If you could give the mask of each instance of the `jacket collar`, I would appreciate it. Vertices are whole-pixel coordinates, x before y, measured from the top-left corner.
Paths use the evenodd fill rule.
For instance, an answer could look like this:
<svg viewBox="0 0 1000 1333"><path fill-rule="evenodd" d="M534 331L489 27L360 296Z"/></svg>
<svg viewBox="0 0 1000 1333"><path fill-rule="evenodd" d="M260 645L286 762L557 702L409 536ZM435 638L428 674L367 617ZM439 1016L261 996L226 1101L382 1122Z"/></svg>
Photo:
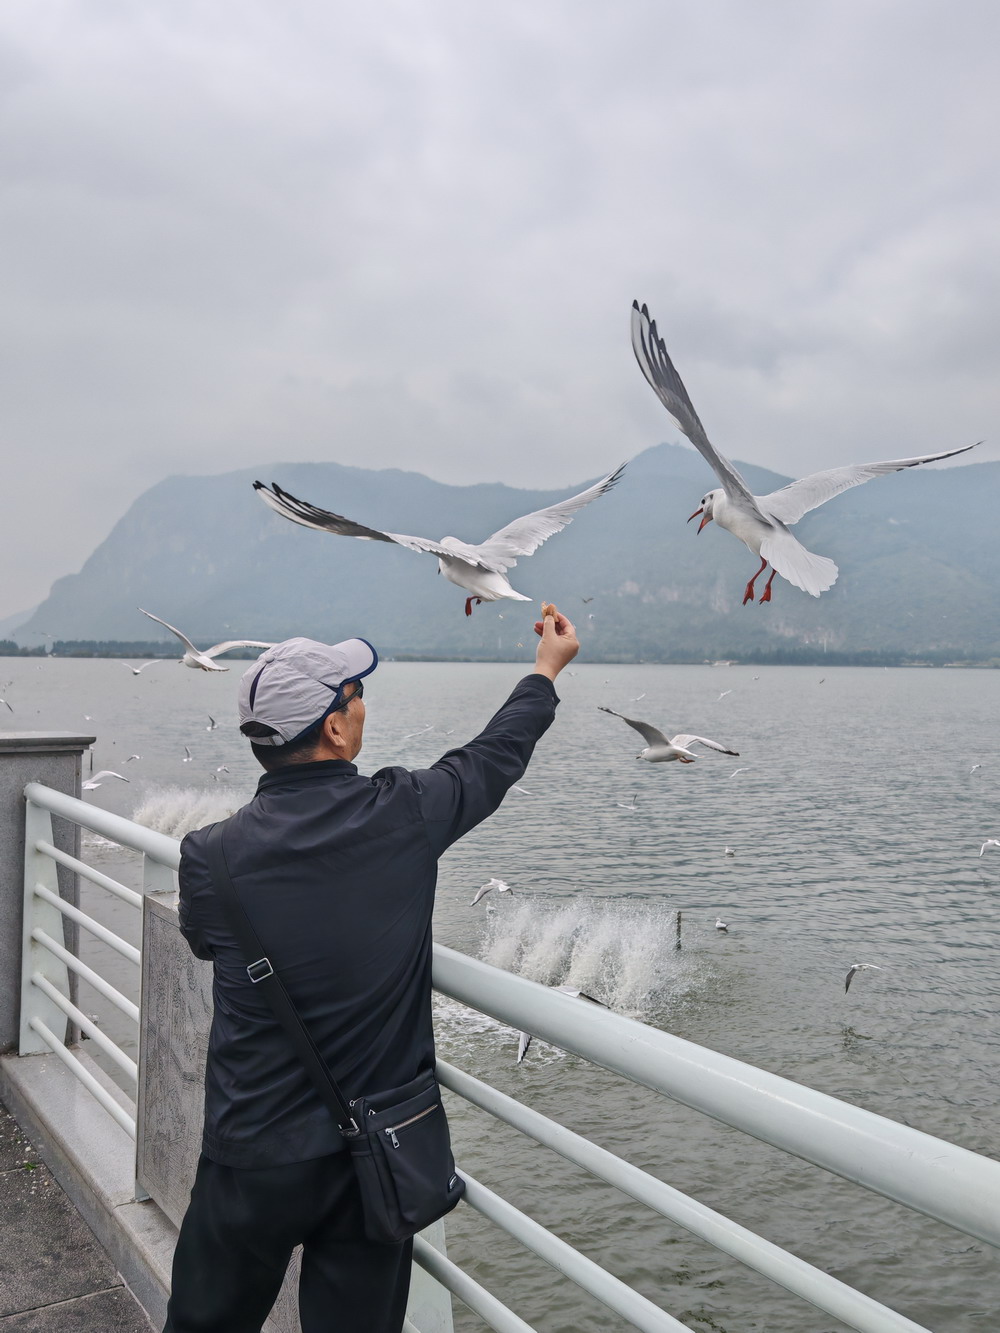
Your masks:
<svg viewBox="0 0 1000 1333"><path fill-rule="evenodd" d="M309 762L285 767L272 772L265 772L258 780L257 792L304 782L321 781L337 776L356 776L358 771L355 763L339 760L326 760Z"/></svg>

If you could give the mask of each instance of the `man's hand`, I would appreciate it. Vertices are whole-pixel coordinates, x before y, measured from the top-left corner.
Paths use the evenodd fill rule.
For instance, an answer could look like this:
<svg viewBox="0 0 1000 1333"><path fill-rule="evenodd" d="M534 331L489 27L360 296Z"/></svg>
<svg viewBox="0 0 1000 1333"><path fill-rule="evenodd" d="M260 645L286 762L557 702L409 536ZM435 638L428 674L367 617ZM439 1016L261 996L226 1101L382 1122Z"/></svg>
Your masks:
<svg viewBox="0 0 1000 1333"><path fill-rule="evenodd" d="M559 673L577 654L580 647L575 628L568 618L560 612L554 616L546 615L543 620L535 622L534 632L541 637L537 649L535 671L554 681Z"/></svg>

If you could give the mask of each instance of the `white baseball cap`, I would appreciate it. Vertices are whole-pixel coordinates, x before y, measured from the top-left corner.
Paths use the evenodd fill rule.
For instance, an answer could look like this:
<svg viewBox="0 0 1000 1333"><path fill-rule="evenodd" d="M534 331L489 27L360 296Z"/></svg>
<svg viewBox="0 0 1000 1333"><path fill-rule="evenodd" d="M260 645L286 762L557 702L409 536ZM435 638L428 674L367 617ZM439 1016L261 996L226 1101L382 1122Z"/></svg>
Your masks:
<svg viewBox="0 0 1000 1333"><path fill-rule="evenodd" d="M378 666L377 650L364 639L354 637L331 646L302 636L277 643L261 655L242 677L237 695L241 730L248 723L256 723L273 729L275 735L248 736L255 744L279 746L295 741L343 702L344 684L359 681Z"/></svg>

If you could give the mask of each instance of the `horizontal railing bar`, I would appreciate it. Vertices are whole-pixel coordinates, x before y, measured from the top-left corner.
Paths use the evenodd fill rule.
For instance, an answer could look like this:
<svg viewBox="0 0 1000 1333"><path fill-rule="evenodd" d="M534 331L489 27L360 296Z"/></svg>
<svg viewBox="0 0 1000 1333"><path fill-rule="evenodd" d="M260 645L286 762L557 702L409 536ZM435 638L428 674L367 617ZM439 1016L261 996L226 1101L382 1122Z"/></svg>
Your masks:
<svg viewBox="0 0 1000 1333"><path fill-rule="evenodd" d="M169 837L81 800L53 790L37 782L32 782L25 786L24 793L27 800L119 843L143 852L174 870L179 866L179 842Z"/></svg>
<svg viewBox="0 0 1000 1333"><path fill-rule="evenodd" d="M644 1333L690 1333L684 1325L626 1284L466 1173L459 1170L466 1183L465 1201L564 1275Z"/></svg>
<svg viewBox="0 0 1000 1333"><path fill-rule="evenodd" d="M138 949L76 907L48 889L40 883L36 883L33 890L36 895L58 909L62 914L83 927L90 933L101 940L131 962L137 964L141 963L141 955Z"/></svg>
<svg viewBox="0 0 1000 1333"><path fill-rule="evenodd" d="M136 1085L138 1080L138 1066L120 1047L74 1004L69 1000L46 978L36 970L31 977L32 983L41 990L107 1054L129 1077Z"/></svg>
<svg viewBox="0 0 1000 1333"><path fill-rule="evenodd" d="M536 1333L535 1329L524 1321L454 1263L418 1234L414 1238L413 1259L418 1264L498 1333Z"/></svg>
<svg viewBox="0 0 1000 1333"><path fill-rule="evenodd" d="M861 1333L929 1333L928 1330L684 1194L623 1159L450 1064L439 1059L436 1070L441 1085L517 1129L733 1257Z"/></svg>
<svg viewBox="0 0 1000 1333"><path fill-rule="evenodd" d="M135 1022L139 1022L139 1010L136 1005L75 956L54 940L44 931L37 927L31 931L31 938L46 948L64 963L67 967L89 983Z"/></svg>
<svg viewBox="0 0 1000 1333"><path fill-rule="evenodd" d="M81 1063L51 1031L42 1020L34 1016L29 1022L29 1026L40 1035L53 1052L71 1071L74 1075L91 1093L133 1140L136 1138L136 1123Z"/></svg>
<svg viewBox="0 0 1000 1333"><path fill-rule="evenodd" d="M92 882L108 890L133 906L142 908L142 895L58 848L43 839L35 841L35 849Z"/></svg>
<svg viewBox="0 0 1000 1333"><path fill-rule="evenodd" d="M434 987L449 997L570 1051L775 1146L995 1246L1000 1246L1000 1163L809 1088L599 1007L590 1005L436 944L433 968Z"/></svg>

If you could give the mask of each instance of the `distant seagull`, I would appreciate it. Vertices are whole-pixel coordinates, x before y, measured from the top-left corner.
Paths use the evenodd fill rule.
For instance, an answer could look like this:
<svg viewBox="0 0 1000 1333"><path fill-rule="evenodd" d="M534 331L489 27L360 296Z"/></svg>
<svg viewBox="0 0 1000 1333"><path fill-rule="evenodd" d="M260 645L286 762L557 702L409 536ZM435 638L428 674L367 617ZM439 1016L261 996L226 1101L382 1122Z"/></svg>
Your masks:
<svg viewBox="0 0 1000 1333"><path fill-rule="evenodd" d="M749 767L741 767L730 774L730 779L745 771L749 771Z"/></svg>
<svg viewBox="0 0 1000 1333"><path fill-rule="evenodd" d="M165 621L140 607L140 612L166 628L178 638L186 649L180 661L184 665L190 668L208 671L229 671L229 667L219 665L212 659L237 647L256 647L264 649L275 646L270 642L244 640L226 641L204 650L198 650L182 632Z"/></svg>
<svg viewBox="0 0 1000 1333"><path fill-rule="evenodd" d="M989 838L982 844L979 856L981 857L988 848L996 848L1000 849L1000 839Z"/></svg>
<svg viewBox="0 0 1000 1333"><path fill-rule="evenodd" d="M646 697L646 692L643 692L636 696L631 699L632 702L637 702L641 700Z"/></svg>
<svg viewBox="0 0 1000 1333"><path fill-rule="evenodd" d="M595 597L591 596L589 597L581 598L582 603L586 605L593 601Z"/></svg>
<svg viewBox="0 0 1000 1333"><path fill-rule="evenodd" d="M218 773L224 772L228 774L230 771L228 767L224 764L216 768L215 772Z"/></svg>
<svg viewBox="0 0 1000 1333"><path fill-rule="evenodd" d="M83 790L92 790L101 786L104 780L111 778L118 779L125 782L130 781L119 773L107 770L102 770L81 784Z"/></svg>
<svg viewBox="0 0 1000 1333"><path fill-rule="evenodd" d="M427 724L417 731L405 735L400 739L403 741L423 735L428 731L432 729L434 724Z"/></svg>
<svg viewBox="0 0 1000 1333"><path fill-rule="evenodd" d="M511 789L525 795L532 795L534 794L530 791L517 784L513 784Z"/></svg>
<svg viewBox="0 0 1000 1333"><path fill-rule="evenodd" d="M760 677L759 675L754 675L752 678L753 681L757 681L761 678Z"/></svg>
<svg viewBox="0 0 1000 1333"><path fill-rule="evenodd" d="M163 659L152 659L143 663L137 667L125 661L121 661L121 665L125 667L135 676L140 675L143 670L150 666Z"/></svg>
<svg viewBox="0 0 1000 1333"><path fill-rule="evenodd" d="M191 750L186 744L184 747L185 752L185 756L182 762L187 763L193 761L193 756Z"/></svg>
<svg viewBox="0 0 1000 1333"><path fill-rule="evenodd" d="M728 933L728 924L724 922L721 918L717 918L715 925L715 929L720 932Z"/></svg>
<svg viewBox="0 0 1000 1333"><path fill-rule="evenodd" d="M632 798L630 803L616 803L617 807L633 812L637 811L637 797L638 793L635 793Z"/></svg>
<svg viewBox="0 0 1000 1333"><path fill-rule="evenodd" d="M724 857L736 857L735 849L727 845L724 850Z"/></svg>
<svg viewBox="0 0 1000 1333"><path fill-rule="evenodd" d="M142 756L138 754L133 754L128 756L124 762L130 762L136 760L141 760Z"/></svg>
<svg viewBox="0 0 1000 1333"><path fill-rule="evenodd" d="M7 707L13 714L14 711L12 705L5 699L0 699L0 703Z"/></svg>
<svg viewBox="0 0 1000 1333"><path fill-rule="evenodd" d="M850 987L853 978L856 973L863 970L881 970L880 966L868 964L853 964L850 968L846 975L845 984L845 993Z"/></svg>
<svg viewBox="0 0 1000 1333"><path fill-rule="evenodd" d="M720 701L728 695L732 693L732 689L721 691L717 701Z"/></svg>
<svg viewBox="0 0 1000 1333"><path fill-rule="evenodd" d="M802 516L845 490L882 475L957 455L977 446L971 445L937 454L836 468L810 475L765 496L754 496L734 466L711 444L645 305L633 302L631 331L634 354L646 379L670 415L715 472L723 486L707 493L688 521L702 514L699 533L712 519L742 541L761 561L760 567L746 585L743 602L753 601L755 581L770 563L773 569L759 601L769 601L775 572L814 597L834 584L839 571L832 559L812 554L788 531Z"/></svg>
<svg viewBox="0 0 1000 1333"><path fill-rule="evenodd" d="M398 544L410 550L437 555L439 570L448 580L469 592L465 605L465 615L472 615L472 603L491 602L499 599L532 600L512 588L505 572L517 564L517 558L529 556L548 538L564 528L578 511L610 490L621 477L625 464L579 494L546 508L522 516L496 532L479 545L469 544L449 535L437 541L373 529L294 497L274 483L270 489L257 480L253 484L263 500L279 514L302 525L334 534Z"/></svg>
<svg viewBox="0 0 1000 1333"><path fill-rule="evenodd" d="M209 721L209 725L205 729L207 731L211 731L217 728L217 723L215 719L210 715L208 715Z"/></svg>
<svg viewBox="0 0 1000 1333"><path fill-rule="evenodd" d="M739 752L731 750L712 740L692 734L680 734L668 739L661 731L645 722L634 720L603 706L598 706L600 710L620 718L640 733L648 744L636 757L651 762L664 762L674 760L684 763L693 763L696 757L687 746L697 743L724 754L739 757Z"/></svg>
<svg viewBox="0 0 1000 1333"><path fill-rule="evenodd" d="M982 768L982 764L976 763L971 766L970 771L970 775L978 770Z"/></svg>
<svg viewBox="0 0 1000 1333"><path fill-rule="evenodd" d="M500 879L496 878L491 878L488 882L480 887L470 905L475 905L491 890L496 889L500 894L507 893L513 894L513 890L507 883Z"/></svg>
<svg viewBox="0 0 1000 1333"><path fill-rule="evenodd" d="M567 995L585 1000L600 1007L609 1008L606 1004L579 989L566 985L562 985L551 988ZM521 1030L519 1034L519 1043L516 1064L522 1062L533 1039L533 1035Z"/></svg>

